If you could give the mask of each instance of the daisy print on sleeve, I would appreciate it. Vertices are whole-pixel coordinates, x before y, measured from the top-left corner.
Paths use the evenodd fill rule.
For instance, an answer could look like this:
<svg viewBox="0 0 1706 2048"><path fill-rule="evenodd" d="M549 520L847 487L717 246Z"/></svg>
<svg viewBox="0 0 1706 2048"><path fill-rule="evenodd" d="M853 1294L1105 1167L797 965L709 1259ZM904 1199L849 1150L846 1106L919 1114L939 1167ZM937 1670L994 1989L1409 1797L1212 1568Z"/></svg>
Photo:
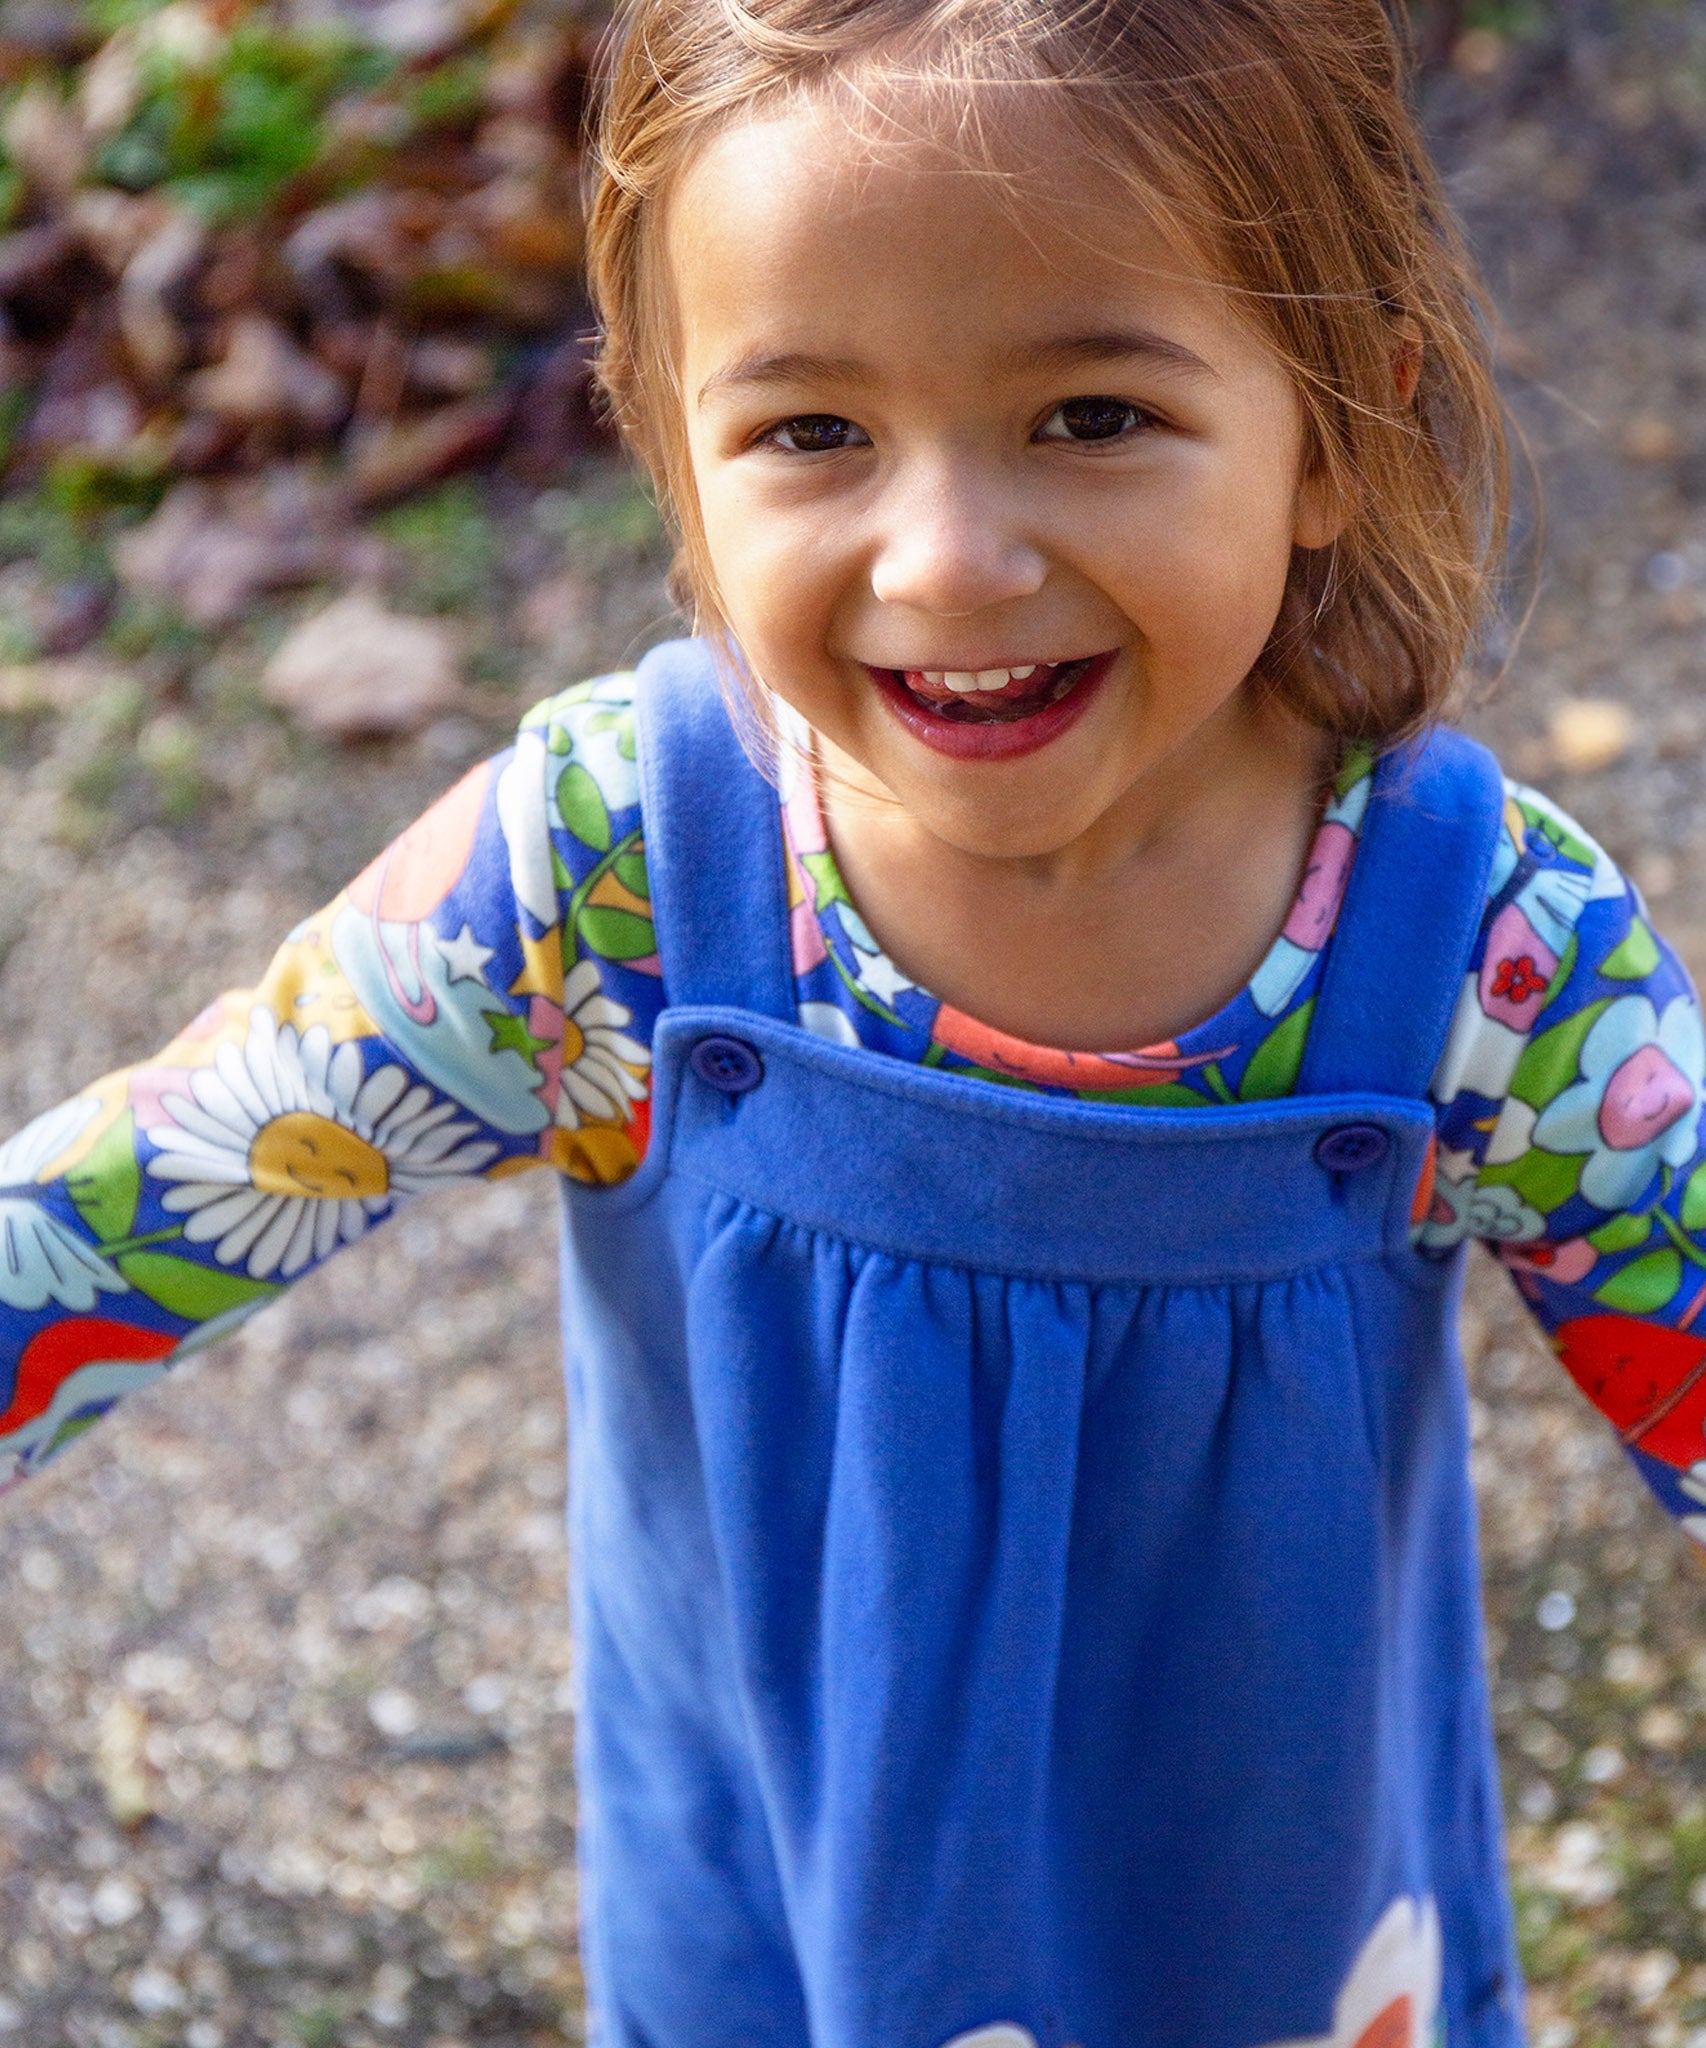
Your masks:
<svg viewBox="0 0 1706 2048"><path fill-rule="evenodd" d="M0 1483L10 1483L61 1448L124 1393L156 1376L187 1347L231 1327L339 1248L356 1242L408 1199L448 1185L547 1165L591 1184L621 1181L640 1164L649 1127L650 1031L663 999L647 890L634 760L631 679L615 676L574 688L529 714L511 750L472 771L328 905L292 932L258 987L220 997L154 1060L103 1080L0 1145L0 1318L12 1383L0 1379Z"/></svg>

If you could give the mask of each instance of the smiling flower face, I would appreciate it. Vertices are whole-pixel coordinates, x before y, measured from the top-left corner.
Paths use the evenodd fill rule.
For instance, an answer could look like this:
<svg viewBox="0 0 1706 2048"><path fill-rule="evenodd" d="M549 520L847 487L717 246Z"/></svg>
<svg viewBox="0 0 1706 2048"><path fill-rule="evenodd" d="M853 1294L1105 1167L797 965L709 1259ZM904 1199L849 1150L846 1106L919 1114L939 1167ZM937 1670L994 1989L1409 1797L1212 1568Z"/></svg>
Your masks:
<svg viewBox="0 0 1706 2048"><path fill-rule="evenodd" d="M1540 1115L1532 1132L1535 1145L1559 1154L1588 1154L1580 1183L1583 1197L1608 1212L1631 1207L1641 1196L1659 1165L1682 1166L1694 1152L1702 1104L1701 1078L1706 1062L1706 1038L1697 1006L1687 995L1674 998L1659 1015L1646 995L1629 995L1615 1000L1594 1023L1581 1048L1578 1081L1562 1092Z"/></svg>
<svg viewBox="0 0 1706 2048"><path fill-rule="evenodd" d="M148 1131L159 1151L147 1164L151 1176L174 1184L162 1200L166 1210L186 1216L184 1235L191 1243L211 1243L221 1264L244 1263L252 1278L290 1277L358 1236L398 1197L479 1173L499 1149L488 1141L468 1142L476 1126L456 1119L456 1107L390 1064L365 1075L358 1044L334 1045L323 1026L301 1035L257 1006L243 1045L221 1045L215 1064L187 1076L189 1095L167 1094L164 1121Z"/></svg>

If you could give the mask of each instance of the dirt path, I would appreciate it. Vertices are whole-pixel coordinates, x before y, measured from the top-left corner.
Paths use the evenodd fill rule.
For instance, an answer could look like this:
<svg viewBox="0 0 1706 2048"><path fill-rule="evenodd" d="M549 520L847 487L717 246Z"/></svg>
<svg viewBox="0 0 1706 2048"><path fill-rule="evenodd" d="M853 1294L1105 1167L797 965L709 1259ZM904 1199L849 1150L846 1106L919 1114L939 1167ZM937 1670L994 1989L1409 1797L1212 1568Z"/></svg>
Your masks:
<svg viewBox="0 0 1706 2048"><path fill-rule="evenodd" d="M570 1731L549 1187L512 1182L481 1197L422 1207L101 1429L9 1510L0 1531L0 2035L44 2048L544 2047L580 2038L573 1915ZM1570 56L1442 82L1432 115L1502 309L1508 376L1552 503L1547 573L1509 685L1477 718L1511 764L1549 788L1634 869L1661 923L1706 964L1706 114L1706 40L1696 6L1658 13L1612 44L1584 5ZM1470 1303L1497 1695L1540 2048L1706 2044L1706 1584L1532 1335L1500 1277L1479 1272ZM149 1050L206 997L259 967L269 947L504 725L452 719L416 745L335 758L304 748L255 705L252 678L276 616L214 647L148 640L131 664L133 697L104 670L63 715L0 719L0 990L8 1020L0 1119L9 1128L78 1078ZM615 656L663 612L656 562L606 482L546 508L501 507L486 581L454 598L485 621L513 705ZM1626 758L1590 777L1564 773L1546 736L1556 706L1580 695L1617 698L1636 713ZM126 765L161 717L196 724L198 794L177 811ZM582 584L528 614L524 584L550 580L540 533L572 535ZM109 1808L130 1772L155 1813L127 1834Z"/></svg>

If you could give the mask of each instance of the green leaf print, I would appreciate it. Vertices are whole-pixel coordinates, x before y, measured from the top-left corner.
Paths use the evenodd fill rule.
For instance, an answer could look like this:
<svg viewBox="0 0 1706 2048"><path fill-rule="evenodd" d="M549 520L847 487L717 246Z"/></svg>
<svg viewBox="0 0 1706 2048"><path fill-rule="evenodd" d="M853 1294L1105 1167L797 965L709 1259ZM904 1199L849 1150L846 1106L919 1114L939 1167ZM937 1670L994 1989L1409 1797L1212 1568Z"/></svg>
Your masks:
<svg viewBox="0 0 1706 2048"><path fill-rule="evenodd" d="M836 902L852 903L833 855L826 851L801 855L801 863L814 884L816 908L821 911Z"/></svg>
<svg viewBox="0 0 1706 2048"><path fill-rule="evenodd" d="M126 1281L169 1313L199 1323L261 1299L270 1297L281 1291L276 1284L258 1281L167 1254L141 1251L121 1254L116 1262Z"/></svg>
<svg viewBox="0 0 1706 2048"><path fill-rule="evenodd" d="M1558 965L1546 989L1542 1006L1542 1010L1568 985L1576 969L1580 948L1579 935L1572 929Z"/></svg>
<svg viewBox="0 0 1706 2048"><path fill-rule="evenodd" d="M548 752L557 757L567 756L573 752L574 740L569 728L560 722L553 720L548 724L546 732L546 743Z"/></svg>
<svg viewBox="0 0 1706 2048"><path fill-rule="evenodd" d="M1283 1020L1258 1046L1245 1069L1239 1087L1239 1098L1244 1101L1273 1100L1288 1096L1295 1086L1314 1005L1313 997Z"/></svg>
<svg viewBox="0 0 1706 2048"><path fill-rule="evenodd" d="M612 869L618 881L635 897L650 902L650 895L645 852L642 844L619 854L612 864Z"/></svg>
<svg viewBox="0 0 1706 2048"><path fill-rule="evenodd" d="M1209 1106L1201 1093L1181 1083L1165 1082L1150 1086L1119 1089L1084 1091L1085 1098L1101 1104L1157 1108L1184 1108L1199 1109Z"/></svg>
<svg viewBox="0 0 1706 2048"><path fill-rule="evenodd" d="M1594 851L1584 840L1564 828L1556 819L1532 805L1519 801L1518 808L1529 825L1552 843L1567 859L1590 872L1596 865Z"/></svg>
<svg viewBox="0 0 1706 2048"><path fill-rule="evenodd" d="M1577 1192L1587 1155L1559 1155L1535 1147L1510 1164L1484 1168L1478 1176L1479 1182L1491 1186L1510 1186L1528 1205L1547 1215Z"/></svg>
<svg viewBox="0 0 1706 2048"><path fill-rule="evenodd" d="M1348 747L1334 784L1333 794L1335 801L1342 802L1359 781L1372 772L1374 764L1373 750L1364 743L1357 742Z"/></svg>
<svg viewBox="0 0 1706 2048"><path fill-rule="evenodd" d="M1680 1215L1682 1227L1691 1232L1706 1228L1706 1162L1691 1173L1685 1187Z"/></svg>
<svg viewBox="0 0 1706 2048"><path fill-rule="evenodd" d="M1510 1087L1510 1094L1533 1108L1541 1109L1577 1079L1582 1045L1597 1019L1610 1007L1612 998L1602 998L1532 1039L1520 1057Z"/></svg>
<svg viewBox="0 0 1706 2048"><path fill-rule="evenodd" d="M134 1117L128 1110L103 1136L87 1159L66 1176L66 1186L82 1219L102 1245L124 1239L133 1229L140 1196L141 1172L135 1153Z"/></svg>
<svg viewBox="0 0 1706 2048"><path fill-rule="evenodd" d="M622 758L632 764L637 758L637 749L634 723L631 716L624 725L617 738L617 751Z"/></svg>
<svg viewBox="0 0 1706 2048"><path fill-rule="evenodd" d="M583 844L601 853L608 851L612 842L611 822L603 796L593 776L580 763L571 761L564 770L556 786L555 804L564 826Z"/></svg>
<svg viewBox="0 0 1706 2048"><path fill-rule="evenodd" d="M647 958L657 951L655 928L651 920L632 912L612 907L587 905L581 908L576 919L576 933L589 952L607 960L623 962Z"/></svg>
<svg viewBox="0 0 1706 2048"><path fill-rule="evenodd" d="M969 1065L951 1070L960 1077L974 1079L1026 1092L1043 1092L1033 1083L1018 1076L976 1065Z"/></svg>
<svg viewBox="0 0 1706 2048"><path fill-rule="evenodd" d="M1631 1250L1645 1243L1651 1234L1651 1217L1646 1215L1616 1215L1587 1235L1587 1241L1599 1252L1613 1253Z"/></svg>
<svg viewBox="0 0 1706 2048"><path fill-rule="evenodd" d="M1649 1314L1663 1307L1675 1295L1681 1280L1681 1261L1674 1249L1647 1254L1611 1276L1593 1291L1593 1298L1612 1310L1632 1314Z"/></svg>
<svg viewBox="0 0 1706 2048"><path fill-rule="evenodd" d="M1235 1102L1236 1098L1224 1079L1218 1061L1213 1061L1197 1071L1197 1077L1215 1100L1228 1105Z"/></svg>
<svg viewBox="0 0 1706 2048"><path fill-rule="evenodd" d="M1640 980L1650 975L1658 966L1660 957L1657 945L1651 932L1641 920L1635 919L1625 937L1601 965L1599 972L1607 978L1623 980Z"/></svg>

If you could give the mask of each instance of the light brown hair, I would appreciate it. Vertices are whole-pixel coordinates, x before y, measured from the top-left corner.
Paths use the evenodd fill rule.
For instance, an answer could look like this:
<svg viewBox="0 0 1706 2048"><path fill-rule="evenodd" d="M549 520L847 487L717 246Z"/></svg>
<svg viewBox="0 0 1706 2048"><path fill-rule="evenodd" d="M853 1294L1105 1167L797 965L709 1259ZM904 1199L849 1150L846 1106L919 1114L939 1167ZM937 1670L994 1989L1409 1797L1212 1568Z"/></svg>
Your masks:
<svg viewBox="0 0 1706 2048"><path fill-rule="evenodd" d="M625 0L618 13L597 124L588 267L601 322L600 373L619 425L648 466L682 545L677 568L704 630L722 626L686 452L656 229L673 178L718 129L799 96L845 91L850 109L873 107L886 80L924 87L968 115L956 125L970 162L998 170L975 106L986 89L1035 88L1100 170L1121 176L1138 203L1204 256L1291 372L1304 410L1307 460L1353 512L1331 548L1295 551L1284 604L1258 673L1297 714L1327 732L1385 745L1438 717L1451 705L1503 565L1508 513L1508 452L1477 283L1406 100L1402 52L1380 0ZM1419 382L1407 404L1395 384L1395 357L1419 348Z"/></svg>

